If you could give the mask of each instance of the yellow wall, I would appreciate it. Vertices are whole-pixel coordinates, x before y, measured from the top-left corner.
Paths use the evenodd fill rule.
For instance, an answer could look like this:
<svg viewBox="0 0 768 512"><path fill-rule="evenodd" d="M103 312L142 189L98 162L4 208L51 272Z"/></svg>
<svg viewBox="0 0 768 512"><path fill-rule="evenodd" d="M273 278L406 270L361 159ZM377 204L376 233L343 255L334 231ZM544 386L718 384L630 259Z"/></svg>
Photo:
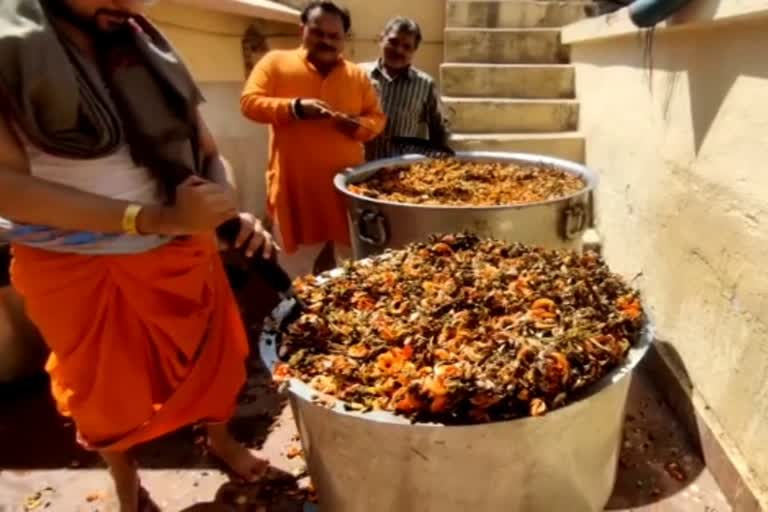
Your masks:
<svg viewBox="0 0 768 512"><path fill-rule="evenodd" d="M642 273L638 280L656 319L659 339L673 358L676 351L704 403L703 414L724 429L726 439L735 442L737 459L745 460L763 487L768 483L768 223L768 62L764 53L768 45L768 19L733 19L729 22L656 31L650 59L645 60L642 39L634 30L623 36L591 41L584 38L574 44L572 57L577 67L577 94L581 104L581 128L587 139L587 164L600 172L599 220L609 264L629 276ZM708 0L695 3L702 9L713 9L719 2ZM712 17L706 12L697 13L700 18Z"/></svg>
<svg viewBox="0 0 768 512"><path fill-rule="evenodd" d="M187 6L182 6L169 2L159 2L150 10L150 16L182 55L197 81L239 81L243 80L242 38L252 19L241 16L204 10Z"/></svg>
<svg viewBox="0 0 768 512"><path fill-rule="evenodd" d="M198 8L178 5L171 2L159 2L150 11L152 17L183 55L198 81L236 81L242 79L241 38L248 26L256 20L241 16L204 10ZM386 23L394 14L412 17L422 25L424 42L417 55L415 64L439 80L439 67L443 59L443 31L445 19L445 0L348 0L346 4L352 13L353 23L350 42L346 54L351 60L360 61L374 60L378 55L378 37ZM298 45L298 27L284 24L262 24L266 33L271 34L270 48L288 48ZM304 2L300 0L287 0L281 3L300 7Z"/></svg>

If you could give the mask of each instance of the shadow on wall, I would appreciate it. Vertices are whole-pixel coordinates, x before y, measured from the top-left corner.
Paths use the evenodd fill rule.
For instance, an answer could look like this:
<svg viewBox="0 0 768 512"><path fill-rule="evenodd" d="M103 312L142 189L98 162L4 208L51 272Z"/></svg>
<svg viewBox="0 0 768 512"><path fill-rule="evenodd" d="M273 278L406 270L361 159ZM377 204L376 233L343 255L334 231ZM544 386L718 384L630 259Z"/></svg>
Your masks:
<svg viewBox="0 0 768 512"><path fill-rule="evenodd" d="M653 31L639 31L637 35L637 52L631 57L625 52L617 52L609 45L593 48L590 60L598 67L627 66L646 69L646 80L650 94L657 96L661 95L664 121L669 121L669 108L681 78L687 77L696 154L698 154L716 118L736 81L743 77L768 79L768 62L758 48L768 46L768 32L765 28L765 21L755 20L730 27L721 25L682 32L676 31L657 33ZM673 25L685 21L686 11L674 18ZM667 71L663 81L655 78L654 71ZM755 51L740 51L745 47L754 47ZM714 13L716 6L706 2Z"/></svg>

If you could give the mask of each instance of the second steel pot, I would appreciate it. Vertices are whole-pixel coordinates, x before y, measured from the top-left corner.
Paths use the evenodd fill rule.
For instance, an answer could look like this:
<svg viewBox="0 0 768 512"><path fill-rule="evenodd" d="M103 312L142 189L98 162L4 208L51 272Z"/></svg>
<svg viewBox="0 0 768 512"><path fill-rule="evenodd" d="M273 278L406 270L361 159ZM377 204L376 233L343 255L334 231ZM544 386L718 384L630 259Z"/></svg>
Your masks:
<svg viewBox="0 0 768 512"><path fill-rule="evenodd" d="M580 176L585 180L585 188L575 194L560 199L520 205L481 207L469 206L440 206L399 203L369 198L349 191L348 185L365 180L384 168L421 162L430 158L420 155L406 155L401 157L376 161L350 169L337 175L334 184L345 199L354 258L359 259L379 254L390 248L401 248L409 243L423 241L435 233L471 232L481 236L551 248L581 249L583 233L592 223L591 194L599 182L595 172L577 163L539 155L492 152L458 152L455 158L469 162L502 162L548 166Z"/></svg>

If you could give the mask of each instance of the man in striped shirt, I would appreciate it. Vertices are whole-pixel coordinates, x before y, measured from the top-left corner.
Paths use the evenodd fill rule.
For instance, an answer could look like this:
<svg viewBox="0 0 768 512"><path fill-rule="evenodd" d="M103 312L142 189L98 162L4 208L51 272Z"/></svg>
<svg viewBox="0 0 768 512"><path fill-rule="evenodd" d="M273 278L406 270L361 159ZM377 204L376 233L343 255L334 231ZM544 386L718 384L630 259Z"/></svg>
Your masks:
<svg viewBox="0 0 768 512"><path fill-rule="evenodd" d="M412 60L422 40L421 29L415 21L402 17L396 17L387 24L381 38L381 56L378 61L362 64L370 79L378 91L381 99L382 107L388 118L388 123L383 134L366 145L366 157L369 161L399 155L399 148L389 140L394 136L403 136L424 138L437 144L444 145L448 143L449 133L446 120L442 112L439 92L432 77L412 66Z"/></svg>

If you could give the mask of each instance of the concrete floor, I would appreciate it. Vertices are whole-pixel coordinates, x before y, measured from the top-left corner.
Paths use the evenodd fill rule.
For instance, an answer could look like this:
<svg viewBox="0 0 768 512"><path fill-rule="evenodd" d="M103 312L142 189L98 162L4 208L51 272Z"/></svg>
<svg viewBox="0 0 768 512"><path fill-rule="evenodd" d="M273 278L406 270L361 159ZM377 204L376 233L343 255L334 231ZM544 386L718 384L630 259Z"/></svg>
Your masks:
<svg viewBox="0 0 768 512"><path fill-rule="evenodd" d="M142 448L139 454L143 468L142 480L164 511L216 511L299 512L305 499L307 479L303 477L305 468L300 456L289 457L299 446L290 413L263 373L254 368L255 373L243 398L234 430L240 439L263 451L274 464L269 483L261 486L239 486L232 483L203 452L199 437L191 428ZM74 444L71 425L57 416L48 398L46 384L43 379L4 391L0 408L0 511L28 510L101 512L115 510L109 478L97 459ZM726 512L731 510L708 472L665 405L643 374L633 382L624 446L615 493L607 509L619 511L678 512Z"/></svg>
<svg viewBox="0 0 768 512"><path fill-rule="evenodd" d="M200 511L297 512L312 510L305 502L308 482L305 466L298 452L299 444L294 425L284 400L273 387L266 372L255 360L251 365L251 376L233 427L238 439L263 452L274 465L267 481L259 485L244 486L233 483L204 452L199 433L192 429L185 430L141 448L138 453L142 467L142 481L164 511ZM97 458L75 445L72 424L57 415L48 396L47 381L42 378L0 388L0 512L21 511L103 512L116 510L109 477ZM634 380L629 402L623 450L615 492L606 510L648 512L727 512L731 510L701 459L645 373L641 372ZM264 303L264 295L258 291L241 298L244 303ZM261 318L263 311L246 311L246 318ZM251 326L255 334L259 325Z"/></svg>

